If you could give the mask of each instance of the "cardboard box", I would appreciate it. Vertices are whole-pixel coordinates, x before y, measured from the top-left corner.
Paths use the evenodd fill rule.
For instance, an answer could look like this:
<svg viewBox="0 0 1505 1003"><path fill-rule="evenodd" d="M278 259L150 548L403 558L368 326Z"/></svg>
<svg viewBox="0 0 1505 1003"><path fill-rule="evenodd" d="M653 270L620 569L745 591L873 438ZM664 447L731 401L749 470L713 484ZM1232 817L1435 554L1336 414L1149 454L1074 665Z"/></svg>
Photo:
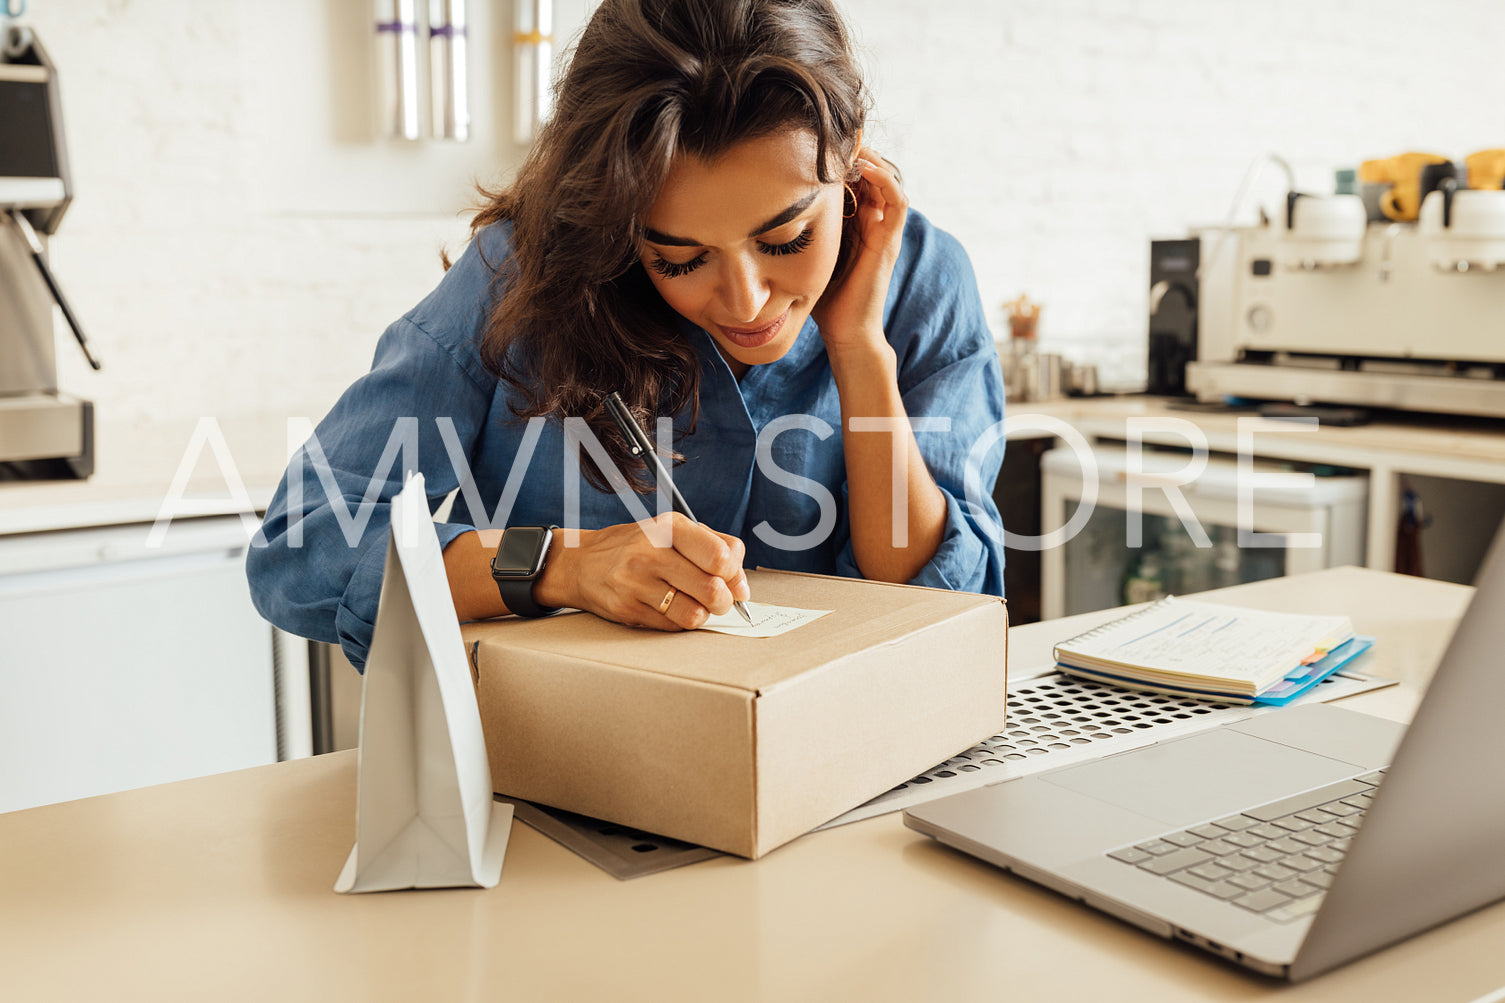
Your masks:
<svg viewBox="0 0 1505 1003"><path fill-rule="evenodd" d="M922 772L1004 728L1006 691L1007 608L997 597L812 575L749 571L752 595L760 602L834 612L777 638L747 638L702 631L669 633L626 627L583 613L529 621L509 618L467 625L463 631L474 671L494 787L499 792L752 858L757 857Z"/></svg>

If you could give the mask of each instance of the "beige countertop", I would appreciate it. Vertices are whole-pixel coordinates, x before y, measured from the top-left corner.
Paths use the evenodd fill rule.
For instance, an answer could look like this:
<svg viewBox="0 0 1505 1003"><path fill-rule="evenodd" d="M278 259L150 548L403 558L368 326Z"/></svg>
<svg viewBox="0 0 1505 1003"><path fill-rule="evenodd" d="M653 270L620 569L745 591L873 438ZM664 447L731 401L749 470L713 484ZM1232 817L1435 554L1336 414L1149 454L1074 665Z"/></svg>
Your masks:
<svg viewBox="0 0 1505 1003"><path fill-rule="evenodd" d="M199 430L195 424L118 428L101 419L97 428L96 473L86 481L0 482L0 535L154 522L177 485L182 495L175 499L174 515L222 515L264 510L280 480L289 454L284 431L261 422L228 420L204 427L205 438L194 438ZM217 452L210 435L218 435L221 450Z"/></svg>
<svg viewBox="0 0 1505 1003"><path fill-rule="evenodd" d="M1266 419L1258 433L1258 449L1267 456L1282 452L1296 459L1361 466L1377 463L1411 469L1442 467L1452 459L1486 471L1489 465L1497 465L1497 475L1484 478L1505 482L1505 420L1416 414L1400 416L1390 415L1370 424L1350 427L1322 426L1314 430L1298 425L1283 433L1279 431L1284 423ZM1090 436L1124 439L1132 422L1145 423L1144 441L1184 446L1187 442L1182 433L1163 430L1162 422L1179 419L1202 430L1215 450L1236 451L1240 420L1257 417L1254 412L1213 412L1183 409L1186 402L1157 397L1130 395L1009 403L1009 416L1027 424L1023 416L1040 415L1061 420Z"/></svg>
<svg viewBox="0 0 1505 1003"><path fill-rule="evenodd" d="M1189 948L1160 940L938 845L889 815L806 836L756 862L724 857L621 883L520 823L514 826L501 883L494 890L451 890L341 896L331 890L354 836L355 756L342 753L0 816L0 997L17 1000L142 999L289 1000L915 1000L994 999L1197 1001L1220 1000L1471 1000L1505 984L1505 904L1488 908L1294 989L1251 976ZM1369 668L1424 683L1471 591L1467 587L1346 568L1224 589L1226 599L1272 608L1345 611L1380 639ZM1111 612L1014 628L1010 664L1038 666L1054 640ZM1352 699L1352 705L1391 717L1409 714L1415 690L1392 688Z"/></svg>

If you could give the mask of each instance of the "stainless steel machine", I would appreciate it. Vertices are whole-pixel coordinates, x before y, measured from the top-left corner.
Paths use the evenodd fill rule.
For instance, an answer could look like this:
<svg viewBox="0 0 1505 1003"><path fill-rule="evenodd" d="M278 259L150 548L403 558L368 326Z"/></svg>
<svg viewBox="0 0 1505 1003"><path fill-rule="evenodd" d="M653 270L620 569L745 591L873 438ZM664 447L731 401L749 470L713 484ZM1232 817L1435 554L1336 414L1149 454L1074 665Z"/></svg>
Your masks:
<svg viewBox="0 0 1505 1003"><path fill-rule="evenodd" d="M59 308L92 367L101 368L90 352L80 326L48 264L46 240L57 229L72 197L56 74L43 48L29 29L11 25L0 39L0 482L87 478L94 469L93 404L61 392L58 386L54 322L54 308Z"/></svg>
<svg viewBox="0 0 1505 1003"><path fill-rule="evenodd" d="M1197 317L1196 360L1186 367L1186 387L1204 401L1232 397L1311 404L1338 404L1485 416L1505 415L1505 191L1460 189L1450 183L1426 196L1416 223L1370 222L1359 196L1291 197L1281 216L1253 227L1204 232L1198 236L1201 265L1196 283Z"/></svg>

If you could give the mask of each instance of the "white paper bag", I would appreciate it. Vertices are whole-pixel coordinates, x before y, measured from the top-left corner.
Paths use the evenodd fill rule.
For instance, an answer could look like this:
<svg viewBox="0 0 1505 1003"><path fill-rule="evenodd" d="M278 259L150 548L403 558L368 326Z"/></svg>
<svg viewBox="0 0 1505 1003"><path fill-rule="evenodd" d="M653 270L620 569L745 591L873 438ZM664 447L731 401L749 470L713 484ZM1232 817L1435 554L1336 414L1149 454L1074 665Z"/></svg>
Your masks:
<svg viewBox="0 0 1505 1003"><path fill-rule="evenodd" d="M512 805L494 801L479 712L436 533L427 506L422 475L413 474L391 505L391 528L377 620L364 677L359 749L356 843L334 887L338 893L464 886L494 887L498 883L512 820Z"/></svg>

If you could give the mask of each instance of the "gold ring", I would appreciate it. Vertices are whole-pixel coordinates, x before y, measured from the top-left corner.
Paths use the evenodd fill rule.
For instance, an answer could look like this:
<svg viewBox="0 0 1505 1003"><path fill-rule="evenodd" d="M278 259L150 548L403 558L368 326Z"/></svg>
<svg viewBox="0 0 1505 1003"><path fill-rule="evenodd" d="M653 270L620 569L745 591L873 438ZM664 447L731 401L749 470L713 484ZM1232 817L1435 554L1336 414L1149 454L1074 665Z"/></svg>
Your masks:
<svg viewBox="0 0 1505 1003"><path fill-rule="evenodd" d="M677 593L677 589L671 587L665 595L663 599L657 607L657 611L661 614L666 614L667 611Z"/></svg>

